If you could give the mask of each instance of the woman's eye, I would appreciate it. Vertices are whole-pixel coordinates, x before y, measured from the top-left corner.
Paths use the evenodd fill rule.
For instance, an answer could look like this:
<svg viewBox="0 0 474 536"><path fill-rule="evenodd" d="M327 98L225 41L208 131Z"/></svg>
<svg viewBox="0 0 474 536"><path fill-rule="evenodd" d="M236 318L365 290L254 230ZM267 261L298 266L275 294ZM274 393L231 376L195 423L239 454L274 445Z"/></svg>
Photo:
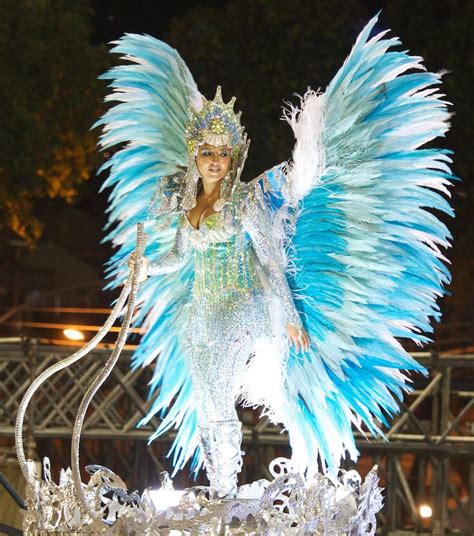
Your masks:
<svg viewBox="0 0 474 536"><path fill-rule="evenodd" d="M229 153L226 151L222 151L221 153L221 157L227 157Z"/></svg>
<svg viewBox="0 0 474 536"><path fill-rule="evenodd" d="M210 151L202 151L201 154L201 156L210 156L211 152L210 154Z"/></svg>

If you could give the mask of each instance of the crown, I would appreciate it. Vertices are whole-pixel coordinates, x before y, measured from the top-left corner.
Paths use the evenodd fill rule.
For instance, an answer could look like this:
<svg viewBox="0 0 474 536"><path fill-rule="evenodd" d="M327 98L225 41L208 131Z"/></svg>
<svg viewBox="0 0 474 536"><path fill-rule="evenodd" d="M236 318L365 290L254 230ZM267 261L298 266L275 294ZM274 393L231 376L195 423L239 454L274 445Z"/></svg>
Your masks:
<svg viewBox="0 0 474 536"><path fill-rule="evenodd" d="M227 103L223 102L221 89L218 85L214 99L211 101L203 97L203 105L200 111L196 111L190 108L190 120L186 127L186 140L188 152L193 155L200 144L207 143L217 146L226 145L233 149L239 146L242 142L244 130L240 122L241 112L235 113L234 108L235 96Z"/></svg>

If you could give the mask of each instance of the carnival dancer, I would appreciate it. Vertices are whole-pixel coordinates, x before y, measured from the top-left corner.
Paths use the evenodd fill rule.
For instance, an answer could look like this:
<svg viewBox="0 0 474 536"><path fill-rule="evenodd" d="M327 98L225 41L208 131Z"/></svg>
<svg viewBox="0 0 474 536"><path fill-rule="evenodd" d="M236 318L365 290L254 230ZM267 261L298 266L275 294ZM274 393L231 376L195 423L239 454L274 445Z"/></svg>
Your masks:
<svg viewBox="0 0 474 536"><path fill-rule="evenodd" d="M240 180L249 145L232 100L225 104L219 89L211 102L201 95L187 67L176 51L153 37L129 34L117 41L113 50L129 62L105 73L114 90L106 99L117 102L98 123L103 126L102 149L124 144L104 165L111 172L103 187L112 187L109 240L119 248L109 263L113 285L119 285L127 276L127 264L140 263L143 277L135 323L146 331L133 358L133 367L155 365L150 392L153 402L144 424L157 414L162 420L152 439L174 427L178 429L171 453L176 471L191 459L194 472L204 463L214 495L235 498L241 462L241 427L235 408L236 401L262 409L265 415L288 430L293 460L300 471L317 472L318 464L335 471L344 455L358 458L351 426L381 435L380 423L398 410L398 401L410 383L405 371L425 371L400 345L400 337L426 343L431 320L439 318L438 298L449 278L441 248L449 246L450 234L431 209L453 214L444 196L452 180L448 151L420 147L448 131L449 111L437 89L441 76L424 70L421 58L388 49L400 43L396 38L387 39L384 32L369 38L377 20L375 16L361 33L344 64L323 93L308 91L297 106L283 112L297 139L291 161L279 164L246 184ZM135 223L145 221L149 238L144 260L132 256Z"/></svg>

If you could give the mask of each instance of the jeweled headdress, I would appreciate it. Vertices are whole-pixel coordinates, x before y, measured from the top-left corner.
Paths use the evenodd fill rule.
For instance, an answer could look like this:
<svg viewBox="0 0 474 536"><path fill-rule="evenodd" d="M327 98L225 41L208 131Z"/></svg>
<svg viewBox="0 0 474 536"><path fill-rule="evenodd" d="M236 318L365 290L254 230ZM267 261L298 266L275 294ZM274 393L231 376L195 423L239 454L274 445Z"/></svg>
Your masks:
<svg viewBox="0 0 474 536"><path fill-rule="evenodd" d="M221 188L221 198L226 198L236 178L240 174L246 155L248 144L247 137L240 122L241 112L236 113L234 110L235 96L226 104L222 98L221 86L218 86L213 100L207 100L204 96L201 109L197 111L191 108L190 113L191 117L186 127L186 141L189 159L187 172L185 178L185 187L182 206L187 211L195 206L199 173L195 162L195 158L199 146L205 143L216 146L228 146L232 151L232 166L229 176L224 179L224 184Z"/></svg>
<svg viewBox="0 0 474 536"><path fill-rule="evenodd" d="M186 139L188 152L195 155L197 148L204 143L208 143L217 146L221 146L226 145L235 150L241 145L244 134L244 130L240 122L241 112L235 113L234 108L235 96L228 103L224 103L220 86L218 86L214 100L210 101L203 97L203 105L200 111L190 110L191 118L186 128Z"/></svg>

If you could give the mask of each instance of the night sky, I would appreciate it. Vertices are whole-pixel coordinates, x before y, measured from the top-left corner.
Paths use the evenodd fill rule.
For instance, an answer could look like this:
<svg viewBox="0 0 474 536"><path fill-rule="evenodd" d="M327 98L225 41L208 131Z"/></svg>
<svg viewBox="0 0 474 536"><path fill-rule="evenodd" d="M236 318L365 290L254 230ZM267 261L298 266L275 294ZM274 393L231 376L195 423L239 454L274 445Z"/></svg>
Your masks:
<svg viewBox="0 0 474 536"><path fill-rule="evenodd" d="M91 4L95 12L93 20L96 33L95 38L97 42L108 42L126 33L148 33L157 37L167 31L170 20L174 17L181 15L198 3L196 2L181 0L166 2L154 0L121 1L113 0L93 0ZM216 1L199 2L199 5L218 5L224 3Z"/></svg>

